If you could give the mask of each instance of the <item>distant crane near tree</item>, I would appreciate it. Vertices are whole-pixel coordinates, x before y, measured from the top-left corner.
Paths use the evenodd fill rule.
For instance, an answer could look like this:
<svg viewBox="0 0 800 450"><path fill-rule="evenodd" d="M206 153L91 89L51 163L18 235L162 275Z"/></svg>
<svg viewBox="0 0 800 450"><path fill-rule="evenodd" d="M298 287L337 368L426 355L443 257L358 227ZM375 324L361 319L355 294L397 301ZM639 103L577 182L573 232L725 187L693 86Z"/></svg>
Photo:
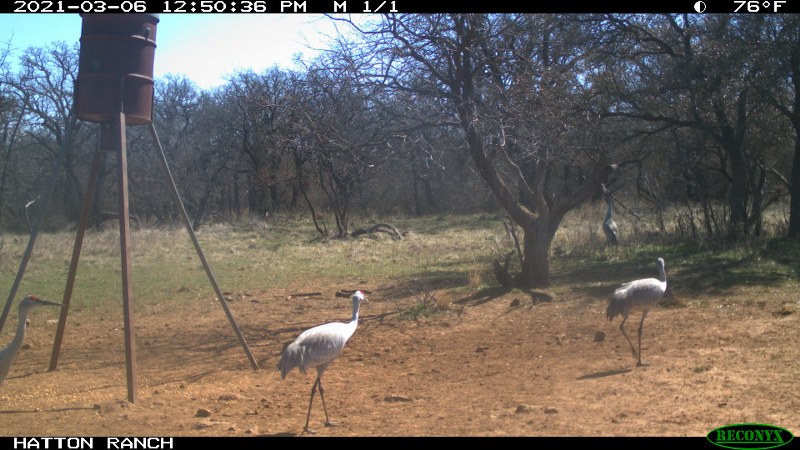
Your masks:
<svg viewBox="0 0 800 450"><path fill-rule="evenodd" d="M316 368L317 376L312 388L304 431L311 433L316 431L309 429L310 415L314 396L318 386L325 414L325 426L336 426L335 422L330 421L325 403L323 386L321 380L323 374L329 365L342 351L346 343L355 332L358 322L359 310L361 303L367 301L362 291L357 291L351 296L352 304L352 317L350 322L346 323L335 322L323 324L309 329L300 334L294 341L286 346L278 365L282 379L295 367L304 373L310 368Z"/></svg>
<svg viewBox="0 0 800 450"><path fill-rule="evenodd" d="M617 245L619 242L619 234L617 226L612 217L613 194L609 191L607 189L604 184L600 184L607 203L607 211L603 223L603 230L608 242L613 245Z"/></svg>
<svg viewBox="0 0 800 450"><path fill-rule="evenodd" d="M641 279L626 283L616 289L609 303L607 310L607 318L610 322L618 315L622 315L623 319L619 327L630 346L633 354L637 359L637 366L642 366L641 353L641 343L643 323L649 310L658 303L665 293L667 286L664 258L658 258L656 263L661 279L651 278ZM625 331L624 325L630 313L636 311L643 311L638 331L638 353Z"/></svg>

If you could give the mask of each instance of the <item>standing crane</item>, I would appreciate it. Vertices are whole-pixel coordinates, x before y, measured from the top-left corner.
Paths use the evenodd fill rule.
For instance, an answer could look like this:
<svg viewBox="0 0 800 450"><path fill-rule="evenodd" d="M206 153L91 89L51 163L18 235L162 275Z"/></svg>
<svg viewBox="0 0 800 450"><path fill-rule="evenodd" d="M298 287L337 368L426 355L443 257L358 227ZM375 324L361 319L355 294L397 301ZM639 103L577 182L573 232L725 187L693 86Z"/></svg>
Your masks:
<svg viewBox="0 0 800 450"><path fill-rule="evenodd" d="M633 354L637 359L637 367L642 366L641 355L641 342L643 323L648 312L664 296L667 286L664 258L658 258L657 263L660 279L651 278L641 279L626 283L616 289L607 309L607 317L610 322L618 315L623 315L623 320L619 327L629 344ZM643 311L638 331L638 353L634 348L631 341L625 331L624 324L629 314L635 311Z"/></svg>
<svg viewBox="0 0 800 450"><path fill-rule="evenodd" d="M619 237L617 225L612 218L612 214L613 194L609 191L607 189L604 184L600 184L607 203L607 210L602 227L608 242L613 245L617 245L619 242Z"/></svg>
<svg viewBox="0 0 800 450"><path fill-rule="evenodd" d="M324 426L333 426L337 424L329 420L324 398L324 390L321 380L323 374L329 365L342 351L347 341L355 332L357 326L360 305L367 300L361 291L356 291L351 297L353 305L351 322L346 323L336 322L328 323L311 328L303 332L291 343L286 346L278 365L282 379L296 366L305 374L308 368L316 368L317 376L312 388L304 431L311 433L316 432L308 428L313 399L318 385L326 420Z"/></svg>
<svg viewBox="0 0 800 450"><path fill-rule="evenodd" d="M15 358L22 345L26 329L26 318L31 309L38 306L45 306L49 305L62 307L62 304L42 299L34 295L28 295L19 303L18 322L16 333L11 343L0 351L0 385L2 385L9 372Z"/></svg>

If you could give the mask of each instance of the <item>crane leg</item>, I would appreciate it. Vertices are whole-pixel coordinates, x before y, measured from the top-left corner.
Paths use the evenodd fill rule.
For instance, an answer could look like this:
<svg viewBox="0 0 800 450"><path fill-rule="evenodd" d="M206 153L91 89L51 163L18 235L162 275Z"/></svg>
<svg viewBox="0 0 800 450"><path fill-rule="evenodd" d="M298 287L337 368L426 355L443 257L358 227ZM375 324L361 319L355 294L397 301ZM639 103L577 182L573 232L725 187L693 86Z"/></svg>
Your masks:
<svg viewBox="0 0 800 450"><path fill-rule="evenodd" d="M643 323L647 314L648 310L645 310L642 315L639 328L638 331L638 342L639 348L637 362L637 367L642 366L643 364L641 360L641 340L643 327Z"/></svg>
<svg viewBox="0 0 800 450"><path fill-rule="evenodd" d="M325 426L336 426L339 424L329 420L327 411L324 398L324 389L321 382L321 378L320 380L319 385L319 391L321 396L326 419Z"/></svg>
<svg viewBox="0 0 800 450"><path fill-rule="evenodd" d="M311 408L312 408L313 400L318 384L320 385L320 392L322 396L322 390L320 382L320 377L318 376L315 381L312 387L309 404L306 423L304 427L304 431L313 434L317 431L311 429L308 427L310 418ZM326 417L327 419L327 412ZM323 403L324 406L324 400Z"/></svg>
<svg viewBox="0 0 800 450"><path fill-rule="evenodd" d="M623 335L626 339L629 344L634 357L637 357L637 353L635 349L624 328L624 324L627 319L627 314L623 319L620 325L620 329Z"/></svg>

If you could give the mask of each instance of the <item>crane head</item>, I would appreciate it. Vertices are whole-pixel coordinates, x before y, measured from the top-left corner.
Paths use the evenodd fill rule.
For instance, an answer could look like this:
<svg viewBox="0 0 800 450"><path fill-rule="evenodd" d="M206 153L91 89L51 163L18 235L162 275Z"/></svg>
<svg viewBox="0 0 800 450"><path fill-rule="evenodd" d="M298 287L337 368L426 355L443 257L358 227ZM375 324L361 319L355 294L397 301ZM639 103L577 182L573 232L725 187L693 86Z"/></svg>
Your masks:
<svg viewBox="0 0 800 450"><path fill-rule="evenodd" d="M23 304L29 307L38 306L57 306L61 307L64 306L60 303L55 302L44 299L32 294L28 294L22 301L20 305L22 306Z"/></svg>
<svg viewBox="0 0 800 450"><path fill-rule="evenodd" d="M359 290L355 292L351 298L355 301L357 300L360 302L368 302L368 299L364 296L363 292Z"/></svg>

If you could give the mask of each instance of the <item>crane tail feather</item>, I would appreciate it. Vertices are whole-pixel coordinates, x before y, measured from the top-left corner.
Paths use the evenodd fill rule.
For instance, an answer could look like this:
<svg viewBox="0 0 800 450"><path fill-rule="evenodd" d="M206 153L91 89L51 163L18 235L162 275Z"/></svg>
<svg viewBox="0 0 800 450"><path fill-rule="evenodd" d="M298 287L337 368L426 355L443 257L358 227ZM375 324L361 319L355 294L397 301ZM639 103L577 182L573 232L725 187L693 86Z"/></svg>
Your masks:
<svg viewBox="0 0 800 450"><path fill-rule="evenodd" d="M627 302L622 299L620 299L615 296L609 303L607 310L607 320L612 321L618 315L626 315L626 306Z"/></svg>
<svg viewBox="0 0 800 450"><path fill-rule="evenodd" d="M303 363L304 361L302 348L292 343L285 348L282 354L281 358L277 367L280 371L283 380L286 376L294 367L299 367L303 372L305 367Z"/></svg>

